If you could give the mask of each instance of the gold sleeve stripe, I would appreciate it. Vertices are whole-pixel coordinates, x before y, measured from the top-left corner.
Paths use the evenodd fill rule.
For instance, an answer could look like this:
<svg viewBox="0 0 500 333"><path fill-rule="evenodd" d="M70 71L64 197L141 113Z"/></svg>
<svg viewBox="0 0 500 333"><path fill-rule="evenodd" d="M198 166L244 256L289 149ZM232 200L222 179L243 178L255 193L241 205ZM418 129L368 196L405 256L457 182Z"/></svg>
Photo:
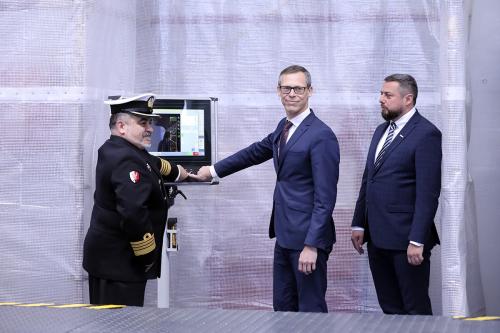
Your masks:
<svg viewBox="0 0 500 333"><path fill-rule="evenodd" d="M131 245L135 256L139 256L147 254L155 250L156 247L154 235L155 234L147 233L143 236L143 240L134 242L130 242Z"/></svg>
<svg viewBox="0 0 500 333"><path fill-rule="evenodd" d="M160 171L163 176L168 176L170 174L171 170L171 166L169 162L163 159L161 159L161 166Z"/></svg>

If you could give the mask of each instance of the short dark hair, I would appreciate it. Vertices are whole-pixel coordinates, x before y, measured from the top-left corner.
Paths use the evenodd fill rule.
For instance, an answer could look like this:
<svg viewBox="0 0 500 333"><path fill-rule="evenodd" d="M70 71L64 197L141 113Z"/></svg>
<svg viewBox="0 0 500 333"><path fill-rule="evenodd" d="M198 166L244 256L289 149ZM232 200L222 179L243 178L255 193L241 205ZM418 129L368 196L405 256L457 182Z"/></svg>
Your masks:
<svg viewBox="0 0 500 333"><path fill-rule="evenodd" d="M111 114L109 122L109 128L112 129L113 129L118 121L125 116L132 116L128 113L118 112L120 113L117 113Z"/></svg>
<svg viewBox="0 0 500 333"><path fill-rule="evenodd" d="M118 119L118 115L120 114L116 113L115 114L111 114L109 121L109 128L111 129L115 126Z"/></svg>
<svg viewBox="0 0 500 333"><path fill-rule="evenodd" d="M405 91L407 93L411 93L413 96L413 105L417 104L416 103L418 92L418 87L416 81L411 75L407 74L393 74L388 76L383 80L386 82L398 82L400 86L400 91L402 95Z"/></svg>
<svg viewBox="0 0 500 333"><path fill-rule="evenodd" d="M292 65L287 67L280 72L279 77L278 85L280 85L282 75L289 74L291 74L301 72L305 74L307 87L311 87L311 76L308 70L305 68L299 65Z"/></svg>

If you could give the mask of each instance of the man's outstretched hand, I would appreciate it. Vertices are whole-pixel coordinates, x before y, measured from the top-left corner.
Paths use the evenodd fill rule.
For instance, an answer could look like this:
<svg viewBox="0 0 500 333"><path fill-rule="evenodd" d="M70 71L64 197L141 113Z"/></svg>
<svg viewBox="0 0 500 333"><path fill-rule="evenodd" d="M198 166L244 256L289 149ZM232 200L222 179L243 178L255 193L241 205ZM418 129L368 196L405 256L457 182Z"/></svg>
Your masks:
<svg viewBox="0 0 500 333"><path fill-rule="evenodd" d="M202 182L205 181L211 181L213 177L212 177L209 166L202 166L198 171L196 175L194 174L189 174L189 177L194 180Z"/></svg>

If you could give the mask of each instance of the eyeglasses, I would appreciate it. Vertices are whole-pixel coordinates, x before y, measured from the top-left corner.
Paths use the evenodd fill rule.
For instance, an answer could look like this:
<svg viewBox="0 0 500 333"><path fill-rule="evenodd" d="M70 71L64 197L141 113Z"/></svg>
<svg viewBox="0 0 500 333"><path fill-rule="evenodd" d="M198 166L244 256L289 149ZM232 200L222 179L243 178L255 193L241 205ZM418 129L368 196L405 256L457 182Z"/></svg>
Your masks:
<svg viewBox="0 0 500 333"><path fill-rule="evenodd" d="M309 87L298 87L282 86L278 86L279 89L282 94L288 94L293 90L297 95L301 95L305 93L305 90Z"/></svg>

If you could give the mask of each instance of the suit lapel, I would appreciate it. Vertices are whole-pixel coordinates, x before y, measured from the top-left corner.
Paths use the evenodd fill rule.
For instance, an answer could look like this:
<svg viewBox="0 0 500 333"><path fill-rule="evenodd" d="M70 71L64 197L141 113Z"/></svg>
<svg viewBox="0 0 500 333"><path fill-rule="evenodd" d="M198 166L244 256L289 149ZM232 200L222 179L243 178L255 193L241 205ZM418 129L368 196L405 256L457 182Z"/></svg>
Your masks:
<svg viewBox="0 0 500 333"><path fill-rule="evenodd" d="M144 150L145 151L141 151L142 158L143 158L147 169L153 173L157 176L157 178L161 179L161 173L152 157L148 152Z"/></svg>
<svg viewBox="0 0 500 333"><path fill-rule="evenodd" d="M368 154L368 162L369 166L374 166L376 149L378 144L387 128L389 126L389 122L387 122L383 124L379 126L378 126L372 138Z"/></svg>
<svg viewBox="0 0 500 333"><path fill-rule="evenodd" d="M279 153L278 170L282 167L284 159L285 159L288 152L291 148L309 128L311 124L315 117L315 116L312 110L311 111L311 112L300 124L291 137L290 137L283 150ZM279 138L278 141L279 143Z"/></svg>
<svg viewBox="0 0 500 333"><path fill-rule="evenodd" d="M393 140L392 142L386 150L382 158L378 167L375 171L376 173L395 149L404 141L407 136L409 136L417 124L421 117L417 111L409 120L403 128Z"/></svg>
<svg viewBox="0 0 500 333"><path fill-rule="evenodd" d="M155 163L148 163L150 162L146 163L151 167L152 171L156 174L159 179L161 179L162 178L160 170L156 167ZM172 167L174 167L173 165Z"/></svg>
<svg viewBox="0 0 500 333"><path fill-rule="evenodd" d="M286 118L283 118L278 125L274 133L273 144L273 159L275 170L279 170L279 154L278 156L279 148L279 141L281 133L283 130L285 124Z"/></svg>

